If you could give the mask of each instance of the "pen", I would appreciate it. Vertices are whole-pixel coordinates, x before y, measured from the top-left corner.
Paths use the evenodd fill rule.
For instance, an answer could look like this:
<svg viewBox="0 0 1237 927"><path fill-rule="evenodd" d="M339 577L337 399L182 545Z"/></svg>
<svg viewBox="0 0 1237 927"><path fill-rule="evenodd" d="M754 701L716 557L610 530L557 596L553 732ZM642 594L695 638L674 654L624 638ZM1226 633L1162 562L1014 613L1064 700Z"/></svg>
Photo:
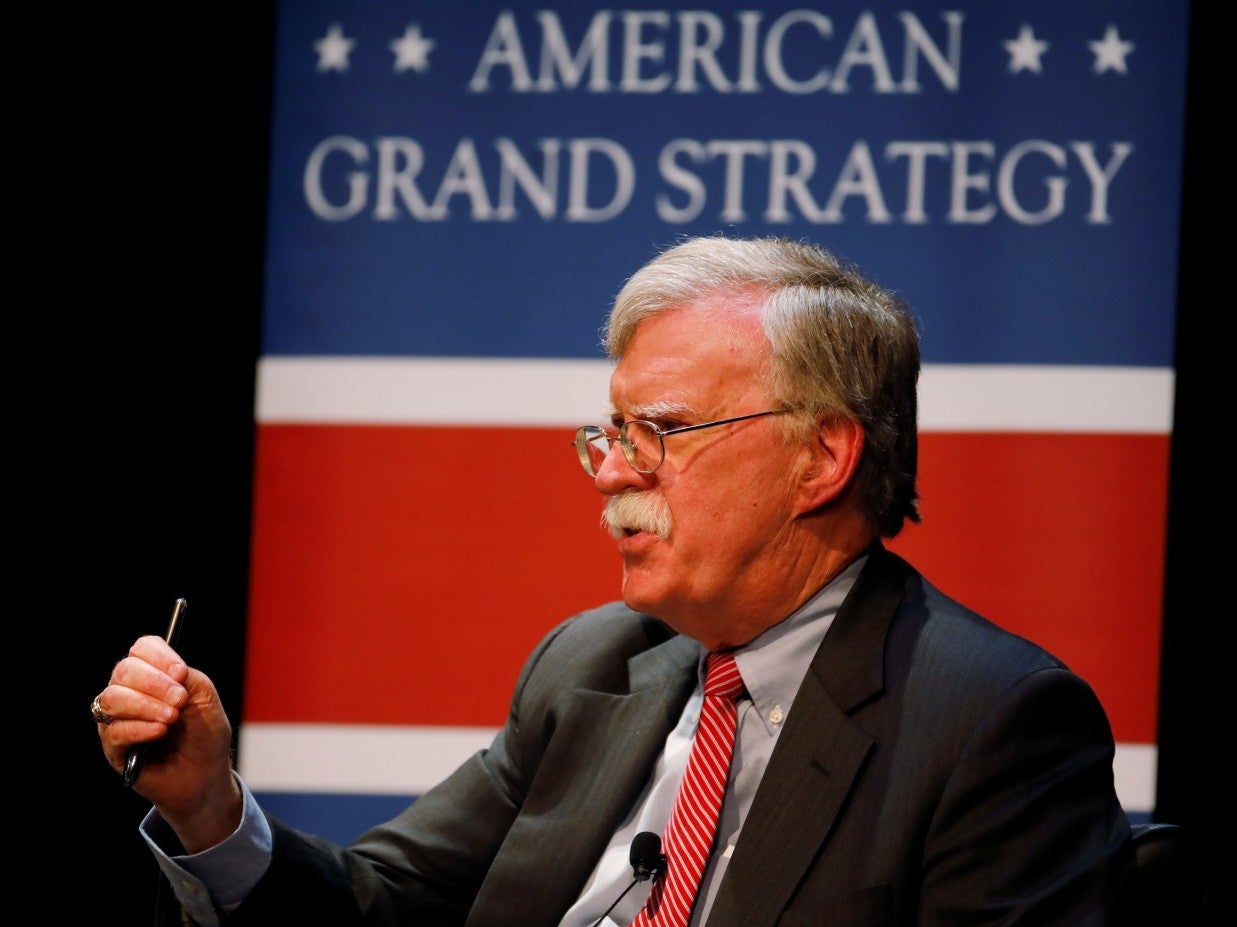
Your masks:
<svg viewBox="0 0 1237 927"><path fill-rule="evenodd" d="M167 630L164 639L169 646L174 646L188 604L186 599L182 597L175 601ZM136 780L140 771L144 745L137 745L131 749L127 759L123 775L124 785L131 787Z"/></svg>

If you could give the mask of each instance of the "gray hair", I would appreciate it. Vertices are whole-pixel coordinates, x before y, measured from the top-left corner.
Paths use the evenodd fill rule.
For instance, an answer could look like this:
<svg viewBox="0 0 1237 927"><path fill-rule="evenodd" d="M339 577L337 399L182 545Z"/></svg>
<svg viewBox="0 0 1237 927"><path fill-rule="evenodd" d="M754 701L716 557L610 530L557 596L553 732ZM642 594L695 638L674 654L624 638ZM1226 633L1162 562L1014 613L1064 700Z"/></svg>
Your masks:
<svg viewBox="0 0 1237 927"><path fill-rule="evenodd" d="M604 346L611 358L620 358L639 324L651 316L686 306L716 294L749 291L764 296L760 311L762 328L772 347L770 387L776 401L805 411L803 416L785 416L788 439L807 440L822 418L837 416L859 423L865 434L865 447L857 477L867 513L884 538L893 538L908 520L919 522L917 478L917 383L920 367L918 323L902 300L819 246L781 238L736 239L723 237L691 237L659 254L624 282L603 331Z"/></svg>

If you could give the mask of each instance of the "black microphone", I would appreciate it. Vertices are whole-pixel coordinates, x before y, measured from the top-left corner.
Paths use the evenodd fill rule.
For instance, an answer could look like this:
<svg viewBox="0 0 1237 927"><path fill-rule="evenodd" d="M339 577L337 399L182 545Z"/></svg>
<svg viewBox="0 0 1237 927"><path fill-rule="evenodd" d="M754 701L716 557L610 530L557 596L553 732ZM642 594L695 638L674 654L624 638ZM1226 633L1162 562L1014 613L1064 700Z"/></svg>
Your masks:
<svg viewBox="0 0 1237 927"><path fill-rule="evenodd" d="M630 850L629 859L633 869L633 880L591 927L598 927L614 909L626 894L639 882L646 881L665 870L666 858L661 852L661 837L653 832L640 832L633 839Z"/></svg>
<svg viewBox="0 0 1237 927"><path fill-rule="evenodd" d="M630 861L633 868L634 877L636 881L644 881L657 875L665 868L666 858L661 852L661 837L653 832L642 832L637 834L633 840L630 851Z"/></svg>

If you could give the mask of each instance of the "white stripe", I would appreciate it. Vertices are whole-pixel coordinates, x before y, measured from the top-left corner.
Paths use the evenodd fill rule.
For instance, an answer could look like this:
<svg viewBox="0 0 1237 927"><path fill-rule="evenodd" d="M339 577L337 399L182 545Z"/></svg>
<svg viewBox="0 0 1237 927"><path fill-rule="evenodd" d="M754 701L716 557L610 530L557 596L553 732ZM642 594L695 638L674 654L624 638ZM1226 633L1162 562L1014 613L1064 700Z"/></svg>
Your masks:
<svg viewBox="0 0 1237 927"><path fill-rule="evenodd" d="M249 787L260 792L383 794L418 796L440 781L476 751L488 747L496 729L486 728L245 723L240 727L238 748L239 770ZM1118 743L1113 767L1118 798L1129 813L1144 813L1154 810L1157 750L1154 744Z"/></svg>
<svg viewBox="0 0 1237 927"><path fill-rule="evenodd" d="M1172 369L1142 368L992 365L925 365L920 380L921 429L933 431L1039 431L1169 434L1172 424L1174 377Z"/></svg>
<svg viewBox="0 0 1237 927"><path fill-rule="evenodd" d="M307 724L246 724L240 727L238 746L238 768L248 785L255 791L419 795L441 780L476 751L488 747L496 731L490 728Z"/></svg>
<svg viewBox="0 0 1237 927"><path fill-rule="evenodd" d="M258 361L255 415L260 423L354 423L406 425L531 426L572 427L604 418L611 363L603 360L441 358L305 357L269 356ZM1167 368L928 364L920 379L920 427L926 431L1071 432L1166 434L1171 432L1174 372Z"/></svg>
<svg viewBox="0 0 1237 927"><path fill-rule="evenodd" d="M607 361L519 359L269 357L259 360L256 387L256 417L259 422L317 422L394 424L537 425L571 427L603 419L611 367Z"/></svg>
<svg viewBox="0 0 1237 927"><path fill-rule="evenodd" d="M1114 780L1117 793L1123 807L1129 812L1152 812L1155 807L1155 801L1158 753L1156 745L1148 744L1118 743L1114 760Z"/></svg>

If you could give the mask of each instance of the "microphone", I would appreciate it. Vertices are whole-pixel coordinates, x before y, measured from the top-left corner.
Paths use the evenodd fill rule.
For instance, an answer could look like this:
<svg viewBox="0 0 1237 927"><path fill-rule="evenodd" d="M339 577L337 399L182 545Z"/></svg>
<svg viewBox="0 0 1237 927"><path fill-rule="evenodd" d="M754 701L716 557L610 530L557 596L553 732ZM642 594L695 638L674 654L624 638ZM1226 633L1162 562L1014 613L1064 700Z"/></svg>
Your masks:
<svg viewBox="0 0 1237 927"><path fill-rule="evenodd" d="M627 893L639 882L645 881L658 875L665 869L666 857L661 851L661 837L653 832L640 832L635 836L630 847L629 860L633 868L633 880L591 927L599 927Z"/></svg>
<svg viewBox="0 0 1237 927"><path fill-rule="evenodd" d="M661 852L661 839L659 835L649 832L641 832L636 835L631 845L630 854L630 861L633 868L633 874L636 881L645 881L657 875L665 868L666 858Z"/></svg>

